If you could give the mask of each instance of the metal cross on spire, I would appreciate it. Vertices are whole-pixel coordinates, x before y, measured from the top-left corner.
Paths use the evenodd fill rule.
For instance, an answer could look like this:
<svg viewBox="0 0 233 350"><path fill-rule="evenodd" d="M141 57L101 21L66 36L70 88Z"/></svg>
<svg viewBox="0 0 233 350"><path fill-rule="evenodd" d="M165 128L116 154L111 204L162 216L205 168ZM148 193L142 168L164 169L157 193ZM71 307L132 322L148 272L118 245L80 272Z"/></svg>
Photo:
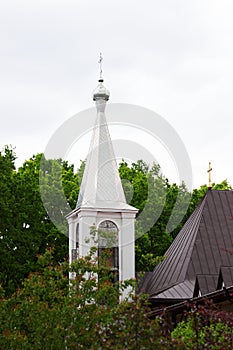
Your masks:
<svg viewBox="0 0 233 350"><path fill-rule="evenodd" d="M212 170L211 162L209 162L209 169L207 170L208 176L208 188L211 189L212 187L211 177L211 173L213 169Z"/></svg>
<svg viewBox="0 0 233 350"><path fill-rule="evenodd" d="M100 67L100 73L99 82L103 82L102 69L102 65L103 57L101 51L100 53L100 57L98 62Z"/></svg>

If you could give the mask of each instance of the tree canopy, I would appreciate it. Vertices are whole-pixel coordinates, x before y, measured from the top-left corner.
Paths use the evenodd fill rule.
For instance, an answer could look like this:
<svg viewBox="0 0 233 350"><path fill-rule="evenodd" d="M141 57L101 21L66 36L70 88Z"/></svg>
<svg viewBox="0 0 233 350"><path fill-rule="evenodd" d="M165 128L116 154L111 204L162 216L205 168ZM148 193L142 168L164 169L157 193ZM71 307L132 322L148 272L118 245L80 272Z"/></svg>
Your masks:
<svg viewBox="0 0 233 350"><path fill-rule="evenodd" d="M117 286L111 281L109 267L105 259L94 258L94 251L88 256L78 260L70 267L67 261L56 265L53 255L55 249L47 249L43 255L38 256L36 271L30 274L19 289L11 296L6 297L0 292L0 348L12 350L28 349L43 350L61 349L68 350L89 349L93 350L104 349L172 349L221 349L224 343L224 349L232 349L233 334L232 329L232 313L220 312L209 305L194 305L186 312L185 317L175 328L165 313L159 317L152 318L146 296L142 295L136 296L131 292L128 297L120 303L118 302L121 291L129 286L133 287L136 281L128 281ZM69 271L75 274L74 278L68 281L67 275Z"/></svg>

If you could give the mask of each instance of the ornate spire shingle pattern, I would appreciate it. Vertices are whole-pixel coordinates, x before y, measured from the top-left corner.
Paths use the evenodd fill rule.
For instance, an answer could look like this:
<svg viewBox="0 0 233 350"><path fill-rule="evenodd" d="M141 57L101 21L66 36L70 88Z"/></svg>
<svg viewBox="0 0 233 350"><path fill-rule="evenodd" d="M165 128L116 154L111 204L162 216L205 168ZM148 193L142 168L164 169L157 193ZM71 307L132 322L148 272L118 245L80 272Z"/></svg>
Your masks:
<svg viewBox="0 0 233 350"><path fill-rule="evenodd" d="M95 126L94 126L92 138L88 155L77 204L77 208L83 207L94 208L109 208L136 210L127 204L126 201L120 178L112 144L106 119L105 112L106 102L109 98L109 92L103 85L101 80L99 84L94 92L93 97L94 101L96 101L97 115Z"/></svg>

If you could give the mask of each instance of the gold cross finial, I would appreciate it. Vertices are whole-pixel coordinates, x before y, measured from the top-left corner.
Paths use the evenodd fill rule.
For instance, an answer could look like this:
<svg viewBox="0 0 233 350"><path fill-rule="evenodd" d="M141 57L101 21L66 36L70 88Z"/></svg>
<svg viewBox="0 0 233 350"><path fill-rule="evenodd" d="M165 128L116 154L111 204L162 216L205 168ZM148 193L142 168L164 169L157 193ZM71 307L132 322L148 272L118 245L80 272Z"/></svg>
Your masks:
<svg viewBox="0 0 233 350"><path fill-rule="evenodd" d="M213 171L211 164L211 162L209 162L209 169L207 170L208 176L208 187L209 189L212 188L211 175L212 169Z"/></svg>
<svg viewBox="0 0 233 350"><path fill-rule="evenodd" d="M100 57L98 62L100 67L100 75L99 82L103 82L102 69L102 65L103 57L101 51L100 53Z"/></svg>

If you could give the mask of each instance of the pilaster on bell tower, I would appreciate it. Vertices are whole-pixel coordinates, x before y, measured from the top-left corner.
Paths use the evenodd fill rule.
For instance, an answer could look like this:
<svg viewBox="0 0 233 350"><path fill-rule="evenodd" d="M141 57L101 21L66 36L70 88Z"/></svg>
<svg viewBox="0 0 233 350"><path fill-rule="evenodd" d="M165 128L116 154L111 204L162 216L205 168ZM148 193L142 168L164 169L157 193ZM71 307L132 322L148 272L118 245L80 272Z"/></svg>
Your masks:
<svg viewBox="0 0 233 350"><path fill-rule="evenodd" d="M92 244L90 233L91 227L95 226L97 230L100 229L110 234L115 233L116 237L115 242L112 247L114 256L115 269L117 269L118 280L122 281L135 277L134 228L135 217L138 210L127 204L122 186L106 119L105 112L106 104L109 99L110 94L103 84L104 80L102 74L102 56L100 56L100 77L98 81L98 85L93 94L93 99L96 105L97 115L87 159L79 194L76 208L67 217L69 225L69 250L70 262L77 258L88 254ZM104 247L104 240L98 237L99 253Z"/></svg>

